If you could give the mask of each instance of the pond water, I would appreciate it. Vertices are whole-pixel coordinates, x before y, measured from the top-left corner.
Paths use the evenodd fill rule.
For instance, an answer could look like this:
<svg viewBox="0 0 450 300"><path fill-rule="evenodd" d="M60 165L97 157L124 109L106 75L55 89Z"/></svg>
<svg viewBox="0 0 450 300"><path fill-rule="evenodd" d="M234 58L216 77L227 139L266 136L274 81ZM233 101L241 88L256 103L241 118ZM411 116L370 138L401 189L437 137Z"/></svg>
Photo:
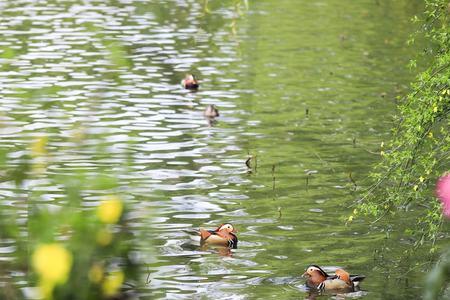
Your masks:
<svg viewBox="0 0 450 300"><path fill-rule="evenodd" d="M368 225L369 220L358 219L346 226L345 221L350 214L362 188L368 184L367 176L371 166L380 159L380 143L389 137L390 116L394 114L396 96L404 94L412 77L405 66L416 50L404 44L412 30L410 18L421 10L421 1L332 0L322 1L261 0L257 1L157 1L117 0L80 1L0 1L0 84L1 88L0 125L1 149L8 149L11 165L20 160L30 139L45 132L50 138L49 146L54 154L45 175L25 183L26 191L39 191L43 203L52 206L64 205L62 190L49 183L48 177L84 170L107 170L118 177L129 206L136 234L147 242L140 249L149 274L142 274L142 281L150 280L140 291L141 299L288 299L309 297L301 275L312 262L332 269L339 266L368 276L357 296L369 299L391 298L410 299L420 295L423 278L419 268L410 272L406 281L400 268L389 268L388 260L378 254L388 245L399 255L407 243L384 241L386 236ZM201 249L191 238L189 232L200 227L213 228L224 222L232 222L238 230L239 247L228 256L215 249ZM2 209L23 208L22 223L27 219L23 193L10 182L1 182L0 203ZM180 88L180 80L189 72L196 74L202 85L197 93ZM207 104L216 104L221 116L212 124L202 116ZM14 253L12 242L5 241L1 247L0 257L5 260ZM66 141L66 136L89 136L79 148ZM87 208L97 205L96 191L85 194ZM107 139L105 153L99 153L96 146L100 139ZM254 156L250 170L244 163L250 154ZM425 259L416 257L414 262L423 263Z"/></svg>

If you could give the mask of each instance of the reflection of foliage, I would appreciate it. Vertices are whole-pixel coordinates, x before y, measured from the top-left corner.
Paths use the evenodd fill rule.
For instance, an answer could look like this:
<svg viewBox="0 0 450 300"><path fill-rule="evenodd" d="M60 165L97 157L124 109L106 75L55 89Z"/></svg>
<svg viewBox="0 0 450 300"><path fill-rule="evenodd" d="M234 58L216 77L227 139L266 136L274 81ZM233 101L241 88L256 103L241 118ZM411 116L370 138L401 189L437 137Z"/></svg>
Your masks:
<svg viewBox="0 0 450 300"><path fill-rule="evenodd" d="M241 7L244 6L245 9L248 10L249 6L248 0L233 0L232 3L236 12L238 15L242 15ZM204 14L208 14L212 12L211 11L209 7L209 0L203 0L203 10Z"/></svg>
<svg viewBox="0 0 450 300"><path fill-rule="evenodd" d="M427 1L423 29L418 33L424 35L432 44L427 52L432 54L432 64L418 76L417 81L412 86L412 91L399 106L399 115L396 119L397 126L394 130L394 138L388 143L381 146L382 161L372 175L375 180L375 184L367 192L358 210L379 217L389 215L396 216L399 210L410 210L418 207L421 214L415 227L407 230L420 237L415 245L421 244L427 240L435 241L442 226L442 217L439 203L430 193L438 177L449 168L450 138L449 132L450 92L450 39L449 20L450 8L446 0Z"/></svg>
<svg viewBox="0 0 450 300"><path fill-rule="evenodd" d="M232 1L232 5L234 12L233 17L229 25L232 36L236 36L237 34L237 21L243 14L242 8L243 6L246 11L249 7L248 0L234 0ZM209 6L209 1L207 0L203 0L203 15L207 15L211 14L211 10Z"/></svg>

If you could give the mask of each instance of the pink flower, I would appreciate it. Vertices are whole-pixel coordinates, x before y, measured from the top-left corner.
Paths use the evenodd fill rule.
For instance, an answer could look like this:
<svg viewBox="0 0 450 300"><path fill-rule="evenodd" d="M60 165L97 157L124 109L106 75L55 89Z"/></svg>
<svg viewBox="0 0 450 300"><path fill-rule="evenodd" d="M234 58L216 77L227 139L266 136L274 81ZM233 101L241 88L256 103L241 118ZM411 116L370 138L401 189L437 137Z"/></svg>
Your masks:
<svg viewBox="0 0 450 300"><path fill-rule="evenodd" d="M436 194L442 203L443 207L443 214L448 218L450 218L450 173L444 175L440 178L439 179L436 186Z"/></svg>

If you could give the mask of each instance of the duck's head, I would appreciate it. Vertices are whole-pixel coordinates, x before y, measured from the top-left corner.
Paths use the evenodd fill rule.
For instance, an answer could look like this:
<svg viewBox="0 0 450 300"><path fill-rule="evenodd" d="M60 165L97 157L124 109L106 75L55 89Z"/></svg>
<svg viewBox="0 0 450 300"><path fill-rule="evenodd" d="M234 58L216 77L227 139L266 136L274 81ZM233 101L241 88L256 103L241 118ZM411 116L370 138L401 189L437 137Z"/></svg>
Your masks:
<svg viewBox="0 0 450 300"><path fill-rule="evenodd" d="M328 276L328 275L323 269L316 265L310 265L303 274L302 276L305 277L320 277L327 278Z"/></svg>
<svg viewBox="0 0 450 300"><path fill-rule="evenodd" d="M193 74L186 74L185 77L185 81L190 82L197 82L196 76Z"/></svg>
<svg viewBox="0 0 450 300"><path fill-rule="evenodd" d="M237 231L231 223L223 223L225 224L221 224L216 230L216 232L223 231L231 233L236 233Z"/></svg>

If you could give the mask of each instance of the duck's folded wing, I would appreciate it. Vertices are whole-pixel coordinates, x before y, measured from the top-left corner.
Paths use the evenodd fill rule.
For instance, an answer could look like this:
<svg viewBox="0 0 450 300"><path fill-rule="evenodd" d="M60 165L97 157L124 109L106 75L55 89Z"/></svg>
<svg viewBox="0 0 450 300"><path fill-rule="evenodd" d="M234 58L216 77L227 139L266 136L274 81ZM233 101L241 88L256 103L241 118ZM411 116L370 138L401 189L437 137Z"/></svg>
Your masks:
<svg viewBox="0 0 450 300"><path fill-rule="evenodd" d="M203 230L205 229L200 229L200 235L202 240L205 240L209 238L214 232L213 231Z"/></svg>

